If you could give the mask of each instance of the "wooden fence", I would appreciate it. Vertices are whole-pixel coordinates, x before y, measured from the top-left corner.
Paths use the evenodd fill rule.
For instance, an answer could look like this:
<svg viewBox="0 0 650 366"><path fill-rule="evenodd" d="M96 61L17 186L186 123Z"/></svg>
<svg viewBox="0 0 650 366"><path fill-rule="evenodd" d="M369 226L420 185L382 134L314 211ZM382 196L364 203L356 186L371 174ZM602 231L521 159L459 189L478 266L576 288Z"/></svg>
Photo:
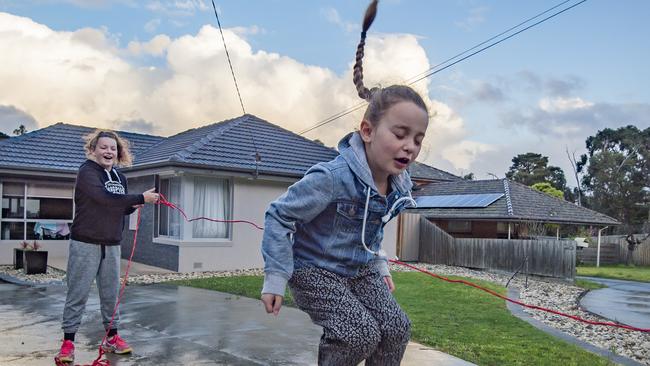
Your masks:
<svg viewBox="0 0 650 366"><path fill-rule="evenodd" d="M418 261L419 257L420 237L419 239L420 229L419 231L421 215L419 214L413 214L406 212L404 212L399 215L399 226L400 230L398 234L397 254L400 260L407 261Z"/></svg>
<svg viewBox="0 0 650 366"><path fill-rule="evenodd" d="M442 264L472 268L510 272L514 272L521 268L521 273L525 273L543 276L571 279L575 277L576 246L574 241L564 240L519 240L468 238L454 238L423 217L420 222L420 244L419 261L434 264Z"/></svg>
<svg viewBox="0 0 650 366"><path fill-rule="evenodd" d="M628 252L628 245L624 236L605 236L601 237L601 247L600 264L622 264L626 263ZM650 239L648 239L633 252L633 264L640 266L650 266ZM593 238L594 243L590 243L589 247L578 251L578 259L580 263L592 264L596 264L597 248L596 238ZM640 235L636 236L641 238L645 236Z"/></svg>

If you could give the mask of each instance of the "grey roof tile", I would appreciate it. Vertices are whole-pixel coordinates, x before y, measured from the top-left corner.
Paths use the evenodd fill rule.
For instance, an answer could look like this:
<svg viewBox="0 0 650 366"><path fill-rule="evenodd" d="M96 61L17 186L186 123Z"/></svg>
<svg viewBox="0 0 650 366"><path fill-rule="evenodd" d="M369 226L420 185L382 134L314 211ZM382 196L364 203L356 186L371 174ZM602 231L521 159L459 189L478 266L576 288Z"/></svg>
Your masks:
<svg viewBox="0 0 650 366"><path fill-rule="evenodd" d="M0 167L21 169L52 170L74 173L85 159L83 136L93 131L95 128L59 123L30 132L23 135L0 141ZM162 139L162 137L118 131L119 135L129 141L131 145L131 151L136 159L145 150Z"/></svg>
<svg viewBox="0 0 650 366"><path fill-rule="evenodd" d="M300 177L312 166L320 162L331 160L338 155L337 151L297 135L287 130L251 115L244 116L194 129L188 130L168 138L117 131L120 135L130 141L134 158L133 170L156 164L201 166L206 168L274 175ZM58 123L57 124L16 137L0 141L0 167L20 169L53 170L74 173L85 158L82 137L94 130L94 128ZM256 165L255 154L257 150L261 159Z"/></svg>
<svg viewBox="0 0 650 366"><path fill-rule="evenodd" d="M408 170L410 174L413 179L423 179L437 181L455 181L462 180L462 178L447 172L430 166L423 163L414 162L409 166Z"/></svg>
<svg viewBox="0 0 650 366"><path fill-rule="evenodd" d="M312 166L320 162L331 160L338 155L337 151L302 137L250 114L247 114L237 118L186 131L166 139L151 148L136 161L134 168L143 167L149 164L159 162L173 162L204 166L216 169L247 171L253 173L257 170L258 174L284 175L300 177ZM257 150L261 159L256 165L255 155Z"/></svg>

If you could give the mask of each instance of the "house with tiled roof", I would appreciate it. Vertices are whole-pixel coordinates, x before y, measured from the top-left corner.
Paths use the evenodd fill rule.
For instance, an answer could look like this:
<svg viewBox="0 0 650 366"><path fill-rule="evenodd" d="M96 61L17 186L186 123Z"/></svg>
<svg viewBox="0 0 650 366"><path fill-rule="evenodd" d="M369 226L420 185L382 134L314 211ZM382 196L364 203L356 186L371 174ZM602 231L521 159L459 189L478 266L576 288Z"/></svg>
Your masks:
<svg viewBox="0 0 650 366"><path fill-rule="evenodd" d="M397 253L403 260L417 260L420 241L418 234L420 215L425 218L455 238L473 238L528 239L541 235L532 231L553 223L555 239L560 239L562 230L568 226L603 227L621 224L616 219L600 213L549 195L508 179L495 180L461 180L450 182L439 182L419 186L412 194L419 206L415 209L408 209L406 214L400 218L400 228L397 245Z"/></svg>
<svg viewBox="0 0 650 366"><path fill-rule="evenodd" d="M333 159L339 152L248 114L240 117L185 131L174 136L164 137L118 131L120 135L129 141L134 158L134 166L120 169L128 177L130 193L137 193L155 187L190 217L209 217L227 220L247 220L263 226L264 213L269 203L283 193L289 185L301 178L308 168L317 163ZM67 241L74 211L73 192L77 169L85 159L83 136L91 132L94 128L59 123L16 137L0 141L0 190L2 194L2 214L0 218L0 263L12 263L12 250L23 240L39 240L52 257L67 257ZM247 224L220 223L205 221L186 222L179 212L164 206L146 205L143 211L135 259L139 262L182 272L260 267L262 263L259 253L261 231ZM136 218L134 213L125 228L122 252L129 253L132 244Z"/></svg>
<svg viewBox="0 0 650 366"><path fill-rule="evenodd" d="M450 183L436 183L423 186L413 194L419 202L417 210L410 210L424 216L444 230L457 237L512 238L526 237L528 233L521 231L527 226L517 224L535 222L547 224L599 226L620 225L617 220L608 216L536 190L522 184L504 178L492 180L467 180Z"/></svg>

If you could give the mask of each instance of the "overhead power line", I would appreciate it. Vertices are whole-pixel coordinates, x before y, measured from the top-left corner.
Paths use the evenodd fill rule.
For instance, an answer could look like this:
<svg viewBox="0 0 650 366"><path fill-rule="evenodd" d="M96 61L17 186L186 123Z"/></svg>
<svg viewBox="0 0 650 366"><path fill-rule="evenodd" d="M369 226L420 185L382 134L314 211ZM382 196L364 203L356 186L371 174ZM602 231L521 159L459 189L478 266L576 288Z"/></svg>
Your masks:
<svg viewBox="0 0 650 366"><path fill-rule="evenodd" d="M582 0L574 4L556 12L540 20L505 37L490 43L488 43L514 30L571 1L572 0L566 0L492 37L422 72L404 81L405 84L410 85L414 84L429 77L490 48L548 20L569 10L587 1L588 0ZM316 123L298 134L302 135L322 126L332 122L359 109L367 104L367 102L360 102L360 103L328 117ZM466 54L486 44L487 45L467 55ZM459 58L464 55L466 56Z"/></svg>
<svg viewBox="0 0 650 366"><path fill-rule="evenodd" d="M234 82L237 94L243 113L246 114L246 113L242 99L239 89L237 81L228 51L223 33L219 18L214 1L212 0L213 7L215 16L217 20L218 25L222 40L230 69Z"/></svg>

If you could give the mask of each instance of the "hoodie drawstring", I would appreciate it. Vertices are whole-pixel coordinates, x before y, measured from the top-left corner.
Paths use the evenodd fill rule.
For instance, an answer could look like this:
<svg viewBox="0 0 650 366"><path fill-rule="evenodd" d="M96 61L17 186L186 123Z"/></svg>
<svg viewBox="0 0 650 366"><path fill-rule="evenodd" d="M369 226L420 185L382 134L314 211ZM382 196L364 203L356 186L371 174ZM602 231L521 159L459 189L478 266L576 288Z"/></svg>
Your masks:
<svg viewBox="0 0 650 366"><path fill-rule="evenodd" d="M408 191L408 197L402 197L396 200L387 214L382 217L382 221L384 224L388 222L391 218L393 213L400 202L407 201L410 205L411 203L412 208L416 208L417 204L415 200L413 199L410 191Z"/></svg>
<svg viewBox="0 0 650 366"><path fill-rule="evenodd" d="M104 169L108 177L108 181L111 182L113 182L111 172L114 171L113 169L109 172L108 170ZM119 176L119 173L118 175L116 171L115 174L115 175L117 179L117 182L121 184L121 180Z"/></svg>
<svg viewBox="0 0 650 366"><path fill-rule="evenodd" d="M369 205L370 195L371 188L367 185L366 192L367 192L362 225L362 229L361 238L362 244L365 250L375 256L380 256L384 257L386 256L385 252L381 249L377 251L373 251L366 245L365 240L365 231ZM400 202L407 201L415 208L417 204L411 195L411 191L408 191L408 197L402 197L396 200L389 211L386 215L382 216L382 221L384 224L388 222L392 216L394 211Z"/></svg>

